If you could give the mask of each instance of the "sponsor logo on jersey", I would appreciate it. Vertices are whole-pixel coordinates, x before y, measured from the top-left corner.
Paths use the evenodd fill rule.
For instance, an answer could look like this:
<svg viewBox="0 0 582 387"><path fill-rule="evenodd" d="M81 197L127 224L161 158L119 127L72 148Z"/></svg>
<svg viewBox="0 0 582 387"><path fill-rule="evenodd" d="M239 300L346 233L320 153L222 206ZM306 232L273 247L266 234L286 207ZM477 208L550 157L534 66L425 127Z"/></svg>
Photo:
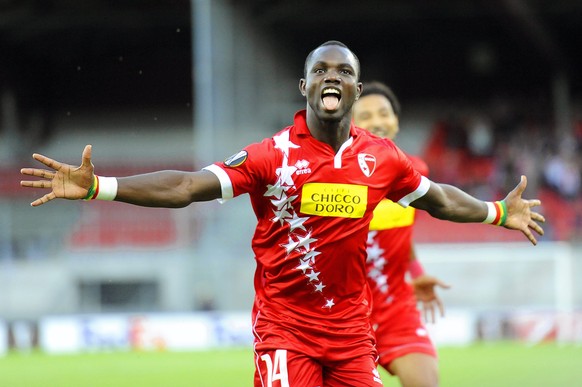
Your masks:
<svg viewBox="0 0 582 387"><path fill-rule="evenodd" d="M294 165L297 169L295 173L296 175L309 174L311 173L311 169L309 167L309 163L308 161L303 159L304 160L298 160Z"/></svg>
<svg viewBox="0 0 582 387"><path fill-rule="evenodd" d="M414 223L415 210L413 207L409 206L405 208L396 203L387 199L381 201L375 209L374 211L373 218L370 224L370 230L381 230L397 228L410 226Z"/></svg>
<svg viewBox="0 0 582 387"><path fill-rule="evenodd" d="M243 150L227 158L224 162L225 165L229 167L237 167L241 165L247 160L248 156L248 155L247 151Z"/></svg>
<svg viewBox="0 0 582 387"><path fill-rule="evenodd" d="M300 212L306 214L324 216L350 218L360 218L364 216L367 207L368 187L363 185L338 184L334 183L308 183L303 186Z"/></svg>
<svg viewBox="0 0 582 387"><path fill-rule="evenodd" d="M370 177L373 173L375 169L376 165L376 160L375 156L369 154L361 153L359 154L358 155L358 160L359 166L362 171L366 177Z"/></svg>

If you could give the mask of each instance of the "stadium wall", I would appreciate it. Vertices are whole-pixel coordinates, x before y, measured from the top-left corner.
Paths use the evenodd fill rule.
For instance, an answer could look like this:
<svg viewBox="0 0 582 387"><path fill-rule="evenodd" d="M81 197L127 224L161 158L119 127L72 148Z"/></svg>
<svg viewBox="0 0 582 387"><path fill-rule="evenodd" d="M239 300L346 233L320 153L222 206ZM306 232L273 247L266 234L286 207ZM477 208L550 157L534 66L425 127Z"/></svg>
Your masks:
<svg viewBox="0 0 582 387"><path fill-rule="evenodd" d="M56 314L122 312L173 312L205 309L228 310L251 310L253 295L252 281L255 264L250 249L245 250L244 246L206 246L188 248L158 249L74 250L61 252L59 257L35 262L13 262L4 266L0 273L2 288L0 295L0 315L7 319L37 319L45 315ZM582 260L579 247L565 243L544 243L535 247L520 243L487 244L422 244L417 246L418 254L428 272L453 285L452 289L440 292L447 307L465 309L477 312L522 310L571 312L582 309L582 284L575 279L582 276Z"/></svg>

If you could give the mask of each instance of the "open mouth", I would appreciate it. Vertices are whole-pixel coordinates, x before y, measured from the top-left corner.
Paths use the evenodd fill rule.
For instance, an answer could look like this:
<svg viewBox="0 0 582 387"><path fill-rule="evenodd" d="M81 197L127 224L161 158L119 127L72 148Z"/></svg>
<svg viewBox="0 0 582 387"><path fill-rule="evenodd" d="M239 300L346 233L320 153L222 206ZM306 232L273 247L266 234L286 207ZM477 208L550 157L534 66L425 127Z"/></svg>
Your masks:
<svg viewBox="0 0 582 387"><path fill-rule="evenodd" d="M334 88L327 87L322 92L322 101L324 106L326 110L336 110L338 107L341 99L341 95L340 91Z"/></svg>

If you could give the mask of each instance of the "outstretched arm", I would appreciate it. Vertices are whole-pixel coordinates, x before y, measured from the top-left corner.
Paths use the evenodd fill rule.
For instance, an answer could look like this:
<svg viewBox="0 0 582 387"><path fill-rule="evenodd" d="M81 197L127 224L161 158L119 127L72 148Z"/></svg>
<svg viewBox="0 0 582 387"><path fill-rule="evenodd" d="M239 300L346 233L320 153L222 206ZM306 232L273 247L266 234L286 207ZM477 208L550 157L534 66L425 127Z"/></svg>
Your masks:
<svg viewBox="0 0 582 387"><path fill-rule="evenodd" d="M173 208L186 206L192 202L212 200L221 197L221 188L219 180L213 173L206 171L191 172L177 171L160 171L146 174L117 178L117 188L114 200L142 206L155 207L168 207ZM39 154L34 154L33 158L50 169L22 168L21 173L28 176L38 177L43 180L21 181L22 187L49 189L49 192L31 203L32 206L39 206L57 198L75 200L87 198L94 181L94 167L91 161L92 145L87 145L84 149L82 155L82 163L78 167L62 163Z"/></svg>
<svg viewBox="0 0 582 387"><path fill-rule="evenodd" d="M486 202L477 199L456 187L449 185L431 182L428 192L423 196L412 203L413 207L427 211L435 218L457 222L483 222L488 216L488 206ZM522 195L527 185L527 180L525 176L521 176L521 181L504 199L507 211L505 221L502 225L509 229L521 231L534 245L538 243L531 230L542 236L544 231L537 222L545 222L545 217L531 209L541 204L540 200L531 200L523 199Z"/></svg>

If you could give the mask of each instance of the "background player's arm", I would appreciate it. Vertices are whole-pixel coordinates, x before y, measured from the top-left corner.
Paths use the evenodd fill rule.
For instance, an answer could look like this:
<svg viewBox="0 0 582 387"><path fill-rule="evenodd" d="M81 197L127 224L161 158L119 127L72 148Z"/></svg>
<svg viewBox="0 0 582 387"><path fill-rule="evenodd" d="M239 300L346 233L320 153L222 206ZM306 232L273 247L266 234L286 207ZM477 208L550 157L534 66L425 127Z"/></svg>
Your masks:
<svg viewBox="0 0 582 387"><path fill-rule="evenodd" d="M117 179L117 193L115 200L142 206L155 207L183 207L195 201L206 201L221 197L221 186L219 180L213 173L206 171L191 172L177 171L160 171L151 173L120 178ZM34 154L33 158L51 169L23 168L21 174L42 178L44 180L26 181L21 181L22 187L50 189L50 192L30 204L34 206L38 206L57 198L75 200L85 198L93 182L94 168L91 159L91 146L87 145L83 151L82 164L78 167L62 163L39 154Z"/></svg>
<svg viewBox="0 0 582 387"><path fill-rule="evenodd" d="M417 301L421 304L422 311L426 322L436 322L437 309L441 316L444 316L444 304L436 292L436 286L446 289L450 288L450 286L437 278L426 274L417 258L414 246L412 244L410 252L410 257L409 272L412 279L412 284Z"/></svg>
<svg viewBox="0 0 582 387"><path fill-rule="evenodd" d="M481 222L487 217L488 211L486 203L451 185L430 182L430 187L425 195L411 203L413 207L427 211L432 217L457 222ZM504 198L507 208L507 217L504 227L509 229L520 230L534 245L538 243L530 230L534 230L538 235L543 235L543 229L535 222L545 222L544 216L530 209L541 204L540 200L527 200L522 198L522 194L526 187L527 183L526 177L522 175L520 183Z"/></svg>

